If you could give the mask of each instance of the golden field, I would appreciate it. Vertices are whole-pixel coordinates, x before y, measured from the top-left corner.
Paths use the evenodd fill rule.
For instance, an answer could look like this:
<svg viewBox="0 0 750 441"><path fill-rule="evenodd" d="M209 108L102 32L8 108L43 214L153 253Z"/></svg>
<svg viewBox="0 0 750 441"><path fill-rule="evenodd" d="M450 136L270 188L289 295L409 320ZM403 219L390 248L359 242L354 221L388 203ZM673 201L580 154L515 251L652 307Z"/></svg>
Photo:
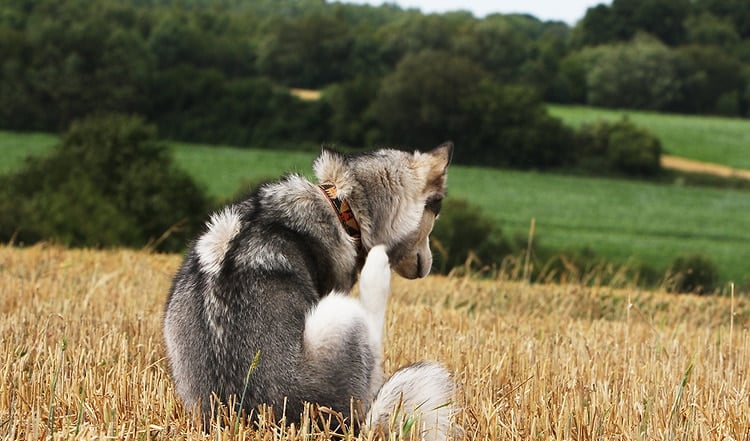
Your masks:
<svg viewBox="0 0 750 441"><path fill-rule="evenodd" d="M387 325L385 368L387 372L419 359L441 360L453 373L461 391L456 399L463 410L456 417L466 439L531 440L750 440L750 303L746 294L729 297L674 296L662 293L569 285L533 285L511 281L431 276L418 282L394 278ZM298 428L267 425L258 429L233 424L207 435L197 429L174 393L166 364L161 332L162 307L180 256L125 250L110 251L70 250L52 246L38 246L26 249L0 248L0 439L325 439L325 433L307 434Z"/></svg>

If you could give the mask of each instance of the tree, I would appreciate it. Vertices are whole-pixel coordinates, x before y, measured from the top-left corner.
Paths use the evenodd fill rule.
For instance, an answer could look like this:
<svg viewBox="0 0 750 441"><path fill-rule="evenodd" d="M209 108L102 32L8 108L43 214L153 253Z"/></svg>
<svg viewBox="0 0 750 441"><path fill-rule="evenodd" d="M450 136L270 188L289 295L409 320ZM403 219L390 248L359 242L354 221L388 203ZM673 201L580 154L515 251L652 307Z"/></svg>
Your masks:
<svg viewBox="0 0 750 441"><path fill-rule="evenodd" d="M611 6L599 5L588 9L580 25L578 39L582 45L596 45L630 40L639 32L645 32L655 36L668 45L677 45L683 43L685 36L684 20L692 10L690 0L614 0Z"/></svg>
<svg viewBox="0 0 750 441"><path fill-rule="evenodd" d="M270 26L273 29L260 44L258 50L257 69L261 73L274 78L290 87L311 88L319 88L329 84L341 81L349 77L349 62L354 44L354 39L350 32L350 27L346 22L328 14L313 14L294 19L282 18L273 20Z"/></svg>
<svg viewBox="0 0 750 441"><path fill-rule="evenodd" d="M462 147L455 152L454 160L459 163L522 168L548 168L563 165L570 159L572 135L559 120L548 115L538 92L527 86L505 86L488 79L486 73L470 60L443 52L427 51L406 56L394 73L384 79L371 111L381 133L381 140L387 143L399 143L411 147L426 147L450 139Z"/></svg>
<svg viewBox="0 0 750 441"><path fill-rule="evenodd" d="M476 125L476 111L471 108L479 90L479 85L487 75L479 66L467 59L445 52L429 50L405 56L392 73L383 79L376 99L372 104L372 114L381 131L382 141L389 143L396 143L412 147L425 147L437 145L450 138L460 145L464 140L474 136L479 129Z"/></svg>
<svg viewBox="0 0 750 441"><path fill-rule="evenodd" d="M696 10L713 14L717 17L729 19L733 22L734 28L742 39L746 39L750 38L750 3L744 0L696 0L695 5Z"/></svg>
<svg viewBox="0 0 750 441"><path fill-rule="evenodd" d="M565 166L573 161L575 152L572 143L572 132L560 120L549 115L538 91L528 86L511 85L507 86L485 80L481 85L474 102L476 118L480 123L479 128L467 144L455 153L457 159L470 164L509 167L523 169L547 169Z"/></svg>
<svg viewBox="0 0 750 441"><path fill-rule="evenodd" d="M50 239L72 246L143 246L150 243L163 250L177 250L184 246L186 239L196 234L209 207L205 196L186 174L174 166L165 146L157 141L155 128L144 124L141 118L119 115L88 118L74 123L50 156L29 160L24 168L15 174L1 177L0 206L4 214L0 220L0 236L3 241L14 240L26 243Z"/></svg>
<svg viewBox="0 0 750 441"><path fill-rule="evenodd" d="M453 51L472 60L476 64L481 66L491 75L494 80L501 82L507 82L516 81L519 77L519 69L527 58L531 43L530 39L514 28L513 24L506 16L494 15L483 20L473 22L467 30L459 34L452 45Z"/></svg>
<svg viewBox="0 0 750 441"><path fill-rule="evenodd" d="M380 86L380 79L369 77L358 77L352 80L334 85L325 89L322 99L328 107L329 116L328 123L330 129L328 141L338 144L342 143L349 146L364 147L370 144L378 135L375 121L370 110L370 104L376 99Z"/></svg>
<svg viewBox="0 0 750 441"><path fill-rule="evenodd" d="M579 45L586 46L593 46L613 42L621 37L617 34L616 19L610 7L604 4L600 4L587 9L586 13L577 27L576 36Z"/></svg>
<svg viewBox="0 0 750 441"><path fill-rule="evenodd" d="M647 130L637 127L626 119L616 122L603 121L582 126L575 134L576 158L577 167L589 173L604 175L611 174L644 177L651 177L657 175L661 170L661 144L658 138Z"/></svg>
<svg viewBox="0 0 750 441"><path fill-rule="evenodd" d="M701 14L688 17L685 22L686 34L686 41L691 44L719 46L720 47L731 47L741 40L731 20L727 18L721 18L707 12Z"/></svg>
<svg viewBox="0 0 750 441"><path fill-rule="evenodd" d="M744 86L743 69L742 63L733 57L720 47L691 45L677 49L680 57L680 76L682 77L680 98L673 107L674 110L701 113L726 113L736 115L740 113L740 97ZM725 102L721 104L722 96Z"/></svg>
<svg viewBox="0 0 750 441"><path fill-rule="evenodd" d="M597 47L592 51L586 76L587 104L605 107L662 110L667 108L678 99L681 88L680 79L677 74L677 55L670 49L656 40L640 37L631 42Z"/></svg>

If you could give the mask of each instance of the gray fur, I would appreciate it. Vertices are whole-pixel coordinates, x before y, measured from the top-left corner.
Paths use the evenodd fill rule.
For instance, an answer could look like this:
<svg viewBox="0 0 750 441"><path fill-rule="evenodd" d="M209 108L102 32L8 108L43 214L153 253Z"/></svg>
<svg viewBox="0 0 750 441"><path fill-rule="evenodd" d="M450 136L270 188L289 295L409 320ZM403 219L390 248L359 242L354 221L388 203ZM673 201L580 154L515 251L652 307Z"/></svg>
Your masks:
<svg viewBox="0 0 750 441"><path fill-rule="evenodd" d="M348 415L351 400L360 401L365 411L371 407L375 392L381 384L380 364L383 320L390 277L389 260L384 254L368 259L359 288L372 299L361 302L341 296L350 292L363 265L363 257L378 244L384 244L395 270L406 277L422 277L430 271L424 262L432 262L427 238L436 214L424 208L428 200L442 199L445 192L445 173L452 146L444 145L428 153L381 150L369 154L343 155L325 150L314 166L319 179L333 181L354 212L362 230L361 246L345 232L329 202L317 185L295 175L261 186L250 195L213 216L205 233L192 244L173 282L165 310L164 333L169 363L178 393L188 408L194 408L202 415L205 427L212 413L212 393L225 403L240 399L245 389L244 406L248 413L262 403L273 406L278 417L283 410L288 422L299 421L304 401L324 405L356 420L362 416ZM453 391L452 383L440 374L435 389ZM247 373L257 353L260 360L246 383ZM391 400L397 387L386 383ZM330 308L342 308L343 317L338 317Z"/></svg>

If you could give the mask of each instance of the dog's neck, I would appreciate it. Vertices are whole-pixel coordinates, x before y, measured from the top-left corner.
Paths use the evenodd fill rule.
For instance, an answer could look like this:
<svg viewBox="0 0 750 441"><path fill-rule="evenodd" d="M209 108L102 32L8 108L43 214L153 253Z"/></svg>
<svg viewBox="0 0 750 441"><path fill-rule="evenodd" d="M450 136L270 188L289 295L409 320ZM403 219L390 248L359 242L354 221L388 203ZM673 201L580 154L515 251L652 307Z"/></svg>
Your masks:
<svg viewBox="0 0 750 441"><path fill-rule="evenodd" d="M344 229L350 237L354 238L359 244L361 239L361 233L359 225L349 204L344 200L338 197L338 190L334 183L326 181L318 185L318 186L324 194L331 204L339 219Z"/></svg>

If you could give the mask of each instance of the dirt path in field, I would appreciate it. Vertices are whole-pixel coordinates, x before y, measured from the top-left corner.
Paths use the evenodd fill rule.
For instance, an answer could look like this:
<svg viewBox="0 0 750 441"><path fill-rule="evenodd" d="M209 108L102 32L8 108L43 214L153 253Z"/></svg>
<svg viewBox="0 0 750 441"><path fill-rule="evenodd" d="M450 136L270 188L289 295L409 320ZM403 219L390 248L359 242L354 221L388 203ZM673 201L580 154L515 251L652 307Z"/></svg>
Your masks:
<svg viewBox="0 0 750 441"><path fill-rule="evenodd" d="M724 177L735 177L750 180L750 170L739 169L713 163L698 161L670 155L662 155L661 160L661 164L663 168L671 169L675 169L688 172L711 174Z"/></svg>

